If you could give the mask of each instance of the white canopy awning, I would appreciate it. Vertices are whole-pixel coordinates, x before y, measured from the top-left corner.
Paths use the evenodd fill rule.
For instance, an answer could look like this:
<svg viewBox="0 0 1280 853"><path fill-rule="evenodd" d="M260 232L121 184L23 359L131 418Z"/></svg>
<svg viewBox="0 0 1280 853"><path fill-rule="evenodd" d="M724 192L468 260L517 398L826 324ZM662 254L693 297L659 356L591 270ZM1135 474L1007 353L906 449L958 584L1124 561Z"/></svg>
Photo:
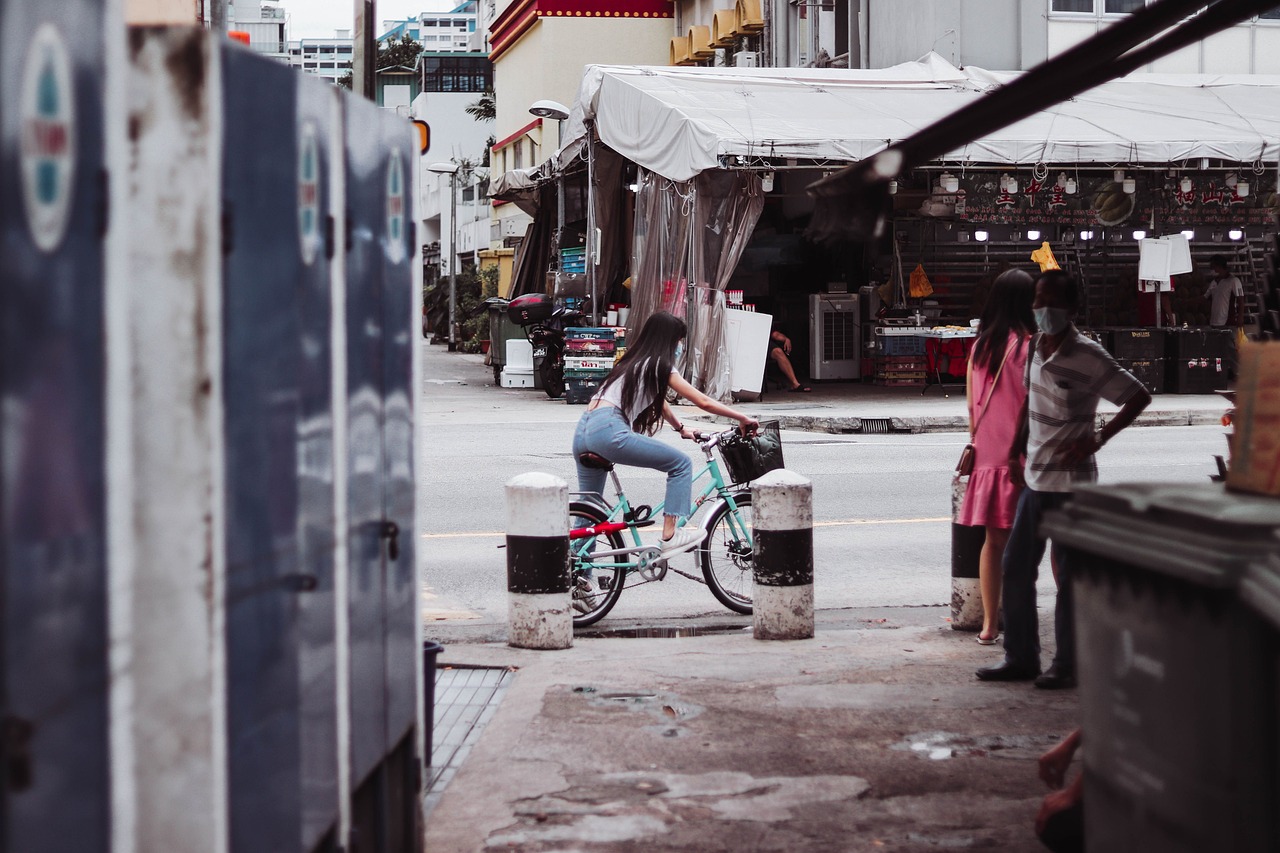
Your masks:
<svg viewBox="0 0 1280 853"><path fill-rule="evenodd" d="M669 179L682 181L723 164L721 158L784 158L811 161L859 161L974 102L987 91L1015 77L1016 73L954 68L934 53L918 61L875 70L588 66L566 128L567 149L585 137L586 120L593 120L601 141L630 160ZM1110 82L957 149L944 159L979 164L1162 164L1203 157L1246 163L1275 160L1280 150L1280 75L1136 75Z"/></svg>

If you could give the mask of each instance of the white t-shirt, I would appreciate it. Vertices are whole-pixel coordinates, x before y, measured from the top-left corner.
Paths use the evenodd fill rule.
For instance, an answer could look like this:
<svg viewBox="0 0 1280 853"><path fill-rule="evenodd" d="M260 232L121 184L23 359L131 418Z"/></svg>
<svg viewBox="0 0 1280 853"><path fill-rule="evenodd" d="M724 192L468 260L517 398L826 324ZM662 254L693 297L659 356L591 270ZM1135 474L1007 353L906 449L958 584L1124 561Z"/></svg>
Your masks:
<svg viewBox="0 0 1280 853"><path fill-rule="evenodd" d="M633 425L636 419L653 401L652 396L646 393L645 389L641 388L632 405L632 410L623 410L623 395L625 380L619 380L609 384L596 394L593 399L612 405L622 410L627 423ZM656 369L658 365L652 358L642 366L642 370ZM671 376L679 376L678 371L673 367L671 371Z"/></svg>
<svg viewBox="0 0 1280 853"><path fill-rule="evenodd" d="M1234 276L1228 275L1210 283L1206 292L1206 296L1211 299L1210 326L1226 326L1229 320L1231 299L1233 294L1238 300L1243 299L1243 288L1239 279Z"/></svg>

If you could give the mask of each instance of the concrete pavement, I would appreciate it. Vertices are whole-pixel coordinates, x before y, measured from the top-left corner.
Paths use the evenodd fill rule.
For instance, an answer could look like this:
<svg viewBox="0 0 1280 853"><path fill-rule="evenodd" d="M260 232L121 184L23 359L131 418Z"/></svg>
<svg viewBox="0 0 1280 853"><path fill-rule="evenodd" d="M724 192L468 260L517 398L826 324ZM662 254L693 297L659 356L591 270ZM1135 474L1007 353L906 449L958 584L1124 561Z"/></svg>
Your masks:
<svg viewBox="0 0 1280 853"><path fill-rule="evenodd" d="M428 636L445 644L439 667L500 667L515 671L508 687L443 790L434 792L426 829L428 850L617 851L823 851L975 849L1041 850L1030 828L1044 788L1036 776L1036 757L1077 723L1075 691L1045 693L1030 684L979 684L972 670L1000 661L1000 648L978 646L972 633L951 630L946 607L820 610L812 640L764 642L752 639L749 618L726 615L677 624L608 622L610 632L678 633L701 628L697 636L579 636L570 650L537 652L507 647L504 626L436 621L427 626ZM812 394L773 394L748 409L767 417L797 418L787 427L847 431L855 418L898 418L917 430L963 428L964 396L846 385L818 386ZM448 353L440 346L423 346L429 392L428 422L483 420L487 411L519 407L522 417L574 420L581 409L550 401L540 391L496 389L480 357ZM1149 423L1217 422L1225 406L1221 398L1157 397ZM1051 612L1041 619L1047 661L1052 649Z"/></svg>

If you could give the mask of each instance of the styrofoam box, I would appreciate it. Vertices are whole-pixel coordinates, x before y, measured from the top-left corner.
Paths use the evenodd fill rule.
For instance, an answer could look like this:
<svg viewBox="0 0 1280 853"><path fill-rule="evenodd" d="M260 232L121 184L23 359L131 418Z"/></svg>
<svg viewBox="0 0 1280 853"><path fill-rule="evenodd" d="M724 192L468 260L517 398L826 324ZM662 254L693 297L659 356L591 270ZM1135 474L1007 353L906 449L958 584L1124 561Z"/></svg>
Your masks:
<svg viewBox="0 0 1280 853"><path fill-rule="evenodd" d="M521 371L513 371L507 368L504 368L501 375L501 387L506 388L530 388L534 387L534 377L531 370L527 372Z"/></svg>

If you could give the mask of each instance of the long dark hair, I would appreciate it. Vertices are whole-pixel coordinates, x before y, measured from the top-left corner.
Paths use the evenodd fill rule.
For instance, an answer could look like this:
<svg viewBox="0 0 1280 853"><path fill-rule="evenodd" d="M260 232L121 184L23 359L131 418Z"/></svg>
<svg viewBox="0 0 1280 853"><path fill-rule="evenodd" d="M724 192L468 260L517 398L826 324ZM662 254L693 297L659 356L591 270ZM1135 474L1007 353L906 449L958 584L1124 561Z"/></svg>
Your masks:
<svg viewBox="0 0 1280 853"><path fill-rule="evenodd" d="M980 331L972 356L974 363L990 370L1003 359L1010 331L1029 336L1036 329L1032 306L1035 295L1035 282L1031 275L1020 269L1010 269L1002 273L995 279L980 318Z"/></svg>
<svg viewBox="0 0 1280 853"><path fill-rule="evenodd" d="M649 406L639 413L632 425L634 431L652 434L657 431L662 419L662 409L674 363L675 349L680 340L686 337L687 329L684 321L668 312L660 311L649 317L633 340L628 340L625 355L611 371L601 390L617 382L622 381L621 403L623 411L629 411L638 397L642 395L652 400Z"/></svg>

